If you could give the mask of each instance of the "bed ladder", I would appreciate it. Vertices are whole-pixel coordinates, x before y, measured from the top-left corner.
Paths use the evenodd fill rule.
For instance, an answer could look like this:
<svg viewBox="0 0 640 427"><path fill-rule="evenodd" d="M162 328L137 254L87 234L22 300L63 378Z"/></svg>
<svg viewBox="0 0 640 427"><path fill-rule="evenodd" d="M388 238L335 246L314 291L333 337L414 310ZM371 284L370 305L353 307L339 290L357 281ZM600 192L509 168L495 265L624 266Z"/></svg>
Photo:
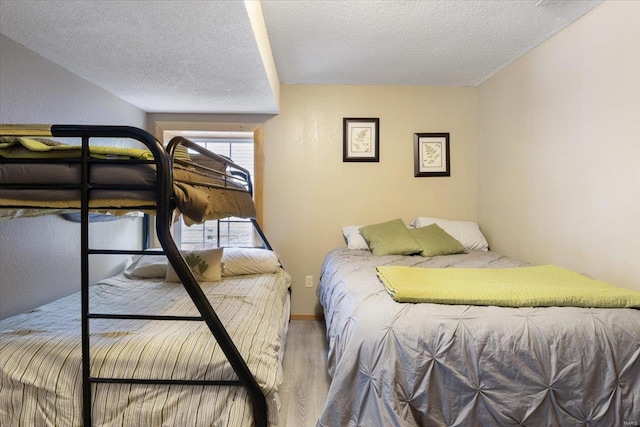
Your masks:
<svg viewBox="0 0 640 427"><path fill-rule="evenodd" d="M232 386L245 387L253 404L254 424L259 427L267 427L267 406L265 397L253 375L181 255L170 233L171 221L175 205L173 198L171 163L162 145L150 134L138 128L122 126L86 126L56 125L51 127L51 135L58 137L80 137L82 142L81 175L81 279L82 347L83 408L83 424L87 427L92 426L92 398L91 385L105 383L183 385ZM238 380L226 381L173 379L148 379L92 377L90 373L90 319L129 319L171 321L204 321L207 325L237 376ZM156 211L156 233L164 251L93 249L89 247L89 206L90 190L97 188L89 182L89 169L91 164L105 162L89 158L89 140L93 137L106 137L129 138L142 142L154 155L154 161L135 160L139 163L155 163L157 172L157 180L154 188L157 196L156 205L147 207ZM89 303L89 255L124 255L166 255L201 316L163 316L132 314L91 313ZM112 189L101 185L99 189ZM146 188L127 188L133 190Z"/></svg>

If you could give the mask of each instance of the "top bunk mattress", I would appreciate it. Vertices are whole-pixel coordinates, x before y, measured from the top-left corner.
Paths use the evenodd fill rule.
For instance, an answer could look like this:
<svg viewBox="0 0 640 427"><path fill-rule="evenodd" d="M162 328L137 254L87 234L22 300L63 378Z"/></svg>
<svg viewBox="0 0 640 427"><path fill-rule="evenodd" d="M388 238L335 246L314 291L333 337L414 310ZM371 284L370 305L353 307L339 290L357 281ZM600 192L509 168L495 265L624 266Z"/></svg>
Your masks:
<svg viewBox="0 0 640 427"><path fill-rule="evenodd" d="M0 184L28 186L32 188L0 188L0 218L10 218L18 216L34 216L46 214L42 209L68 210L80 208L81 192L78 188L82 174L81 164L73 160L66 162L60 157L69 153L69 157L79 156L79 149L67 150L32 151L22 145L3 148L0 142ZM150 152L144 150L109 147L89 147L99 150L91 155L103 160L90 164L88 173L91 186L89 194L89 209L102 211L131 210L152 211L156 201L156 166L149 162L153 157ZM252 219L256 214L252 196L242 181L225 173L224 168L212 169L210 161L204 162L210 173L176 161L173 165L173 193L178 209L185 217L186 223L200 223L206 220L218 219L232 216ZM34 159L51 160L46 163L20 163L20 159ZM204 156L194 155L193 160L202 161ZM118 160L106 163L104 159ZM132 163L123 163L129 159Z"/></svg>

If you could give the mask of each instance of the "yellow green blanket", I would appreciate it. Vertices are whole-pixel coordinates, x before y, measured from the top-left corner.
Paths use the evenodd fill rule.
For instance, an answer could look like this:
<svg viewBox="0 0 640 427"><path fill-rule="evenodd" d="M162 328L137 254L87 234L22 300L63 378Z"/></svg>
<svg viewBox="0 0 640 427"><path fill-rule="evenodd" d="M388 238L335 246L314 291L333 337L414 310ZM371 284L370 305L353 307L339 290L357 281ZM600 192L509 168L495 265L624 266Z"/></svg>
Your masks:
<svg viewBox="0 0 640 427"><path fill-rule="evenodd" d="M562 306L616 308L629 307L640 308L640 292L617 287L608 283L591 279L577 273L551 265L546 266L490 269L440 268L422 268L398 266L377 266L378 276L393 299L399 302L424 302L448 304L489 305L514 307L533 306Z"/></svg>
<svg viewBox="0 0 640 427"><path fill-rule="evenodd" d="M11 137L0 138L0 156L7 158L76 158L81 156L81 147L78 145L70 145L47 139L39 138ZM90 156L97 158L114 158L152 160L154 155L148 150L133 148L110 147L89 145Z"/></svg>

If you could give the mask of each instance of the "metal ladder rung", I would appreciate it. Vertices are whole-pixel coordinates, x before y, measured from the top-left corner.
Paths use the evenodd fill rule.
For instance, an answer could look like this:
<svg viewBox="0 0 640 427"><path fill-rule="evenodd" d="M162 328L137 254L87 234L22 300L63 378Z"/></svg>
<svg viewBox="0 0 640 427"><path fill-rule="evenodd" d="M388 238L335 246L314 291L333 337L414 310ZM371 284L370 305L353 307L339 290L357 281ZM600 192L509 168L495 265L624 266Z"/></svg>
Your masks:
<svg viewBox="0 0 640 427"><path fill-rule="evenodd" d="M202 321L205 319L201 316L183 316L161 315L144 315L122 314L111 314L93 313L89 313L88 316L89 319L114 319L137 320L157 320L180 321Z"/></svg>
<svg viewBox="0 0 640 427"><path fill-rule="evenodd" d="M162 255L167 255L163 250L123 250L101 249L89 249L88 252L91 255L143 255L155 256Z"/></svg>
<svg viewBox="0 0 640 427"><path fill-rule="evenodd" d="M218 386L244 386L240 381L229 380L227 381L218 380L191 380L169 379L138 379L116 378L90 377L89 380L92 383L113 383L136 384L168 385L195 385Z"/></svg>

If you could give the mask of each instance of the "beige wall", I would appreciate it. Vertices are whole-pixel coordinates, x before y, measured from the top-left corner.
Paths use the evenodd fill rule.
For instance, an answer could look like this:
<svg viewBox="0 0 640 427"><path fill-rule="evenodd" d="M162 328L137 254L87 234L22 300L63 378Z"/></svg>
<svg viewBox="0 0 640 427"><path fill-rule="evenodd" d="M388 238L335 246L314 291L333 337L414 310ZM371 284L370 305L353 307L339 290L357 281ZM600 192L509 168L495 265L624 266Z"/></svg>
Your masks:
<svg viewBox="0 0 640 427"><path fill-rule="evenodd" d="M375 223L400 217L407 222L420 215L440 216L455 219L476 220L477 156L477 90L473 88L447 88L425 87L281 85L281 113L264 124L264 229L294 280L292 313L297 314L311 314L319 311L315 285L312 289L304 287L305 275L312 275L317 283L322 261L328 251L344 244L341 232L342 226ZM343 117L378 117L380 121L380 163L342 163L342 121ZM413 173L413 135L417 132L451 132L451 178L414 178Z"/></svg>
<svg viewBox="0 0 640 427"><path fill-rule="evenodd" d="M552 263L640 291L640 2L622 1L607 1L479 87L479 220L493 250L534 263Z"/></svg>

